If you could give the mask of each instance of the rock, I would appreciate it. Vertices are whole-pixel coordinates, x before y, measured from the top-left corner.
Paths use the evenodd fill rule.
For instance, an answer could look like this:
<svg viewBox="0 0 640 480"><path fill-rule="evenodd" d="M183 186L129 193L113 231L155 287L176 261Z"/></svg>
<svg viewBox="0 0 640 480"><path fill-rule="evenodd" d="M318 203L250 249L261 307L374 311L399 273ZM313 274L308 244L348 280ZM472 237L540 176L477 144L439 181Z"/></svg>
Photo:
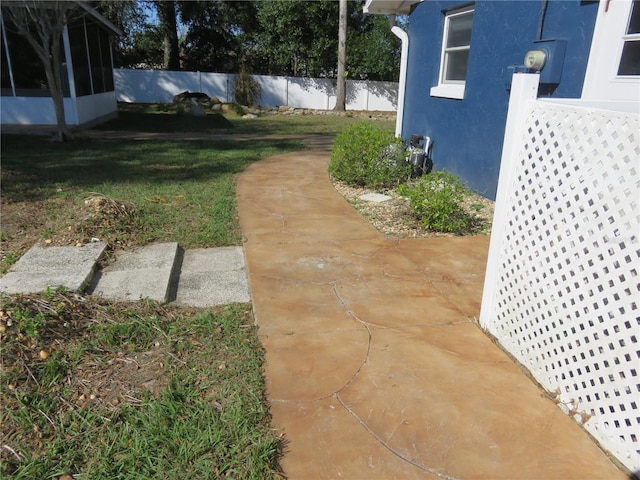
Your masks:
<svg viewBox="0 0 640 480"><path fill-rule="evenodd" d="M173 103L179 103L193 100L206 102L210 100L208 95L202 92L193 92L185 91L173 97Z"/></svg>
<svg viewBox="0 0 640 480"><path fill-rule="evenodd" d="M245 119L254 119L258 118L258 116L252 113L249 113L244 115L240 118Z"/></svg>
<svg viewBox="0 0 640 480"><path fill-rule="evenodd" d="M196 104L192 104L194 105L191 105L189 110L189 114L193 116L206 116L206 113L204 109L200 106Z"/></svg>
<svg viewBox="0 0 640 480"><path fill-rule="evenodd" d="M217 112L222 110L222 104L212 104L211 107L211 111Z"/></svg>

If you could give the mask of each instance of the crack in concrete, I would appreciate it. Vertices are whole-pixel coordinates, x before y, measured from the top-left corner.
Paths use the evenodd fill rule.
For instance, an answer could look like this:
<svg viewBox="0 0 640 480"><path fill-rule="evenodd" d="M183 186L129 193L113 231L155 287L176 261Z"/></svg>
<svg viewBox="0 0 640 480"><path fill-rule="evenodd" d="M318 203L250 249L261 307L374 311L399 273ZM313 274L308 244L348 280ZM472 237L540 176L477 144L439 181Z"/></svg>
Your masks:
<svg viewBox="0 0 640 480"><path fill-rule="evenodd" d="M383 439L374 432L348 405L344 403L338 392L335 397L341 405L369 434L373 438L381 445L391 453L403 461L421 470L434 475L444 480L460 480L456 477L445 474L434 468L423 465L407 457L396 450Z"/></svg>
<svg viewBox="0 0 640 480"><path fill-rule="evenodd" d="M345 310L348 315L358 322L367 330L368 336L368 342L366 355L364 360L348 381L339 389L329 396L335 398L340 404L351 416L355 418L358 422L368 433L374 439L391 453L403 461L421 470L434 475L444 480L458 480L457 478L444 474L433 468L425 466L407 457L393 448L388 442L386 442L379 436L350 408L345 404L340 395L340 393L351 385L356 379L362 370L368 362L371 350L372 342L372 332L369 323L362 320L349 308L346 302L339 294L336 287L336 282L333 285L333 291L339 303Z"/></svg>

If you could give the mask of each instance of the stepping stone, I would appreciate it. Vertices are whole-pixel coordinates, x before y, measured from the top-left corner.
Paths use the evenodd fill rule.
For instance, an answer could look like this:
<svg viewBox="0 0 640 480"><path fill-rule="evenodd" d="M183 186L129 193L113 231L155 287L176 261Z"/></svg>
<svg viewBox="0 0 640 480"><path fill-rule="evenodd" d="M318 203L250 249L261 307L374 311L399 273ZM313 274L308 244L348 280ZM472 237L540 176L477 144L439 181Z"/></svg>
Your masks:
<svg viewBox="0 0 640 480"><path fill-rule="evenodd" d="M35 293L42 292L50 288L64 287L72 291L81 292L90 282L96 267L97 263L107 246L105 242L97 242L78 247L73 246L45 247L36 244L29 250L12 266L10 270L0 281L0 292L13 294L20 293Z"/></svg>
<svg viewBox="0 0 640 480"><path fill-rule="evenodd" d="M203 308L232 303L246 303L251 301L245 265L244 255L242 247L220 247L222 248L198 249L185 251L178 283L175 303L177 304Z"/></svg>
<svg viewBox="0 0 640 480"><path fill-rule="evenodd" d="M375 203L381 203L392 199L392 197L391 196L378 193L367 193L369 194L364 194L359 197L359 199Z"/></svg>
<svg viewBox="0 0 640 480"><path fill-rule="evenodd" d="M127 251L115 252L116 261L98 272L91 286L90 293L110 300L127 301L136 301L142 299L149 299L160 302L170 301L170 285L176 268L179 248L177 243L171 242L146 246Z"/></svg>

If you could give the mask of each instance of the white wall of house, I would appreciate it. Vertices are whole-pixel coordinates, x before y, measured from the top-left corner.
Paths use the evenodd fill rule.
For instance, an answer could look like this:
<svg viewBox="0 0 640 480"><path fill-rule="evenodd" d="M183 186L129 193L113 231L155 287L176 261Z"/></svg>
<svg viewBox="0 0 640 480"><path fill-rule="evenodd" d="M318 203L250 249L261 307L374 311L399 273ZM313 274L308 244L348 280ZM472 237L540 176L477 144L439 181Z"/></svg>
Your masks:
<svg viewBox="0 0 640 480"><path fill-rule="evenodd" d="M216 97L225 102L233 102L234 74L200 72L175 72L151 70L114 69L115 88L118 101L132 103L170 103L175 95L185 91L205 93L211 97ZM335 106L336 90L332 80L326 79L274 76L254 75L255 80L261 85L261 94L260 105L266 107L285 106L314 109L330 109ZM347 110L395 111L397 104L398 82L347 81Z"/></svg>
<svg viewBox="0 0 640 480"><path fill-rule="evenodd" d="M6 97L0 97L0 124L27 125L56 125L56 118L51 97ZM75 108L74 101L70 98L64 98L65 116L68 125L78 125L78 116Z"/></svg>
<svg viewBox="0 0 640 480"><path fill-rule="evenodd" d="M117 114L117 104L115 91L111 91L84 97L79 97L76 99L77 105L78 124L87 124L103 118L115 117Z"/></svg>
<svg viewBox="0 0 640 480"><path fill-rule="evenodd" d="M0 124L5 125L56 125L57 123L51 97L16 97L2 96L0 100ZM67 125L74 126L91 123L102 118L108 118L117 114L117 105L115 92L107 92L99 94L75 98L64 98L65 118Z"/></svg>

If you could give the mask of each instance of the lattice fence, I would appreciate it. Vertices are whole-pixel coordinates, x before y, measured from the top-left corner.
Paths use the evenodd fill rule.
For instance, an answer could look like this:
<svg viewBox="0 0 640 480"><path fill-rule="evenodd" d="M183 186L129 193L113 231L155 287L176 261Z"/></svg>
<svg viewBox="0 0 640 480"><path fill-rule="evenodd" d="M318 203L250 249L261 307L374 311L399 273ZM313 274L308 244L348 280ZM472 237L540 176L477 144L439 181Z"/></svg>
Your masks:
<svg viewBox="0 0 640 480"><path fill-rule="evenodd" d="M497 267L496 282L485 286L485 299L490 297L491 311L482 310L481 324L551 392L555 392L559 405L582 424L608 450L630 469L640 471L640 296L640 208L640 147L638 114L601 111L531 100L517 158L511 159L513 170L507 176L509 197L502 230L493 232L492 242L499 241L500 249L493 250L488 263Z"/></svg>

